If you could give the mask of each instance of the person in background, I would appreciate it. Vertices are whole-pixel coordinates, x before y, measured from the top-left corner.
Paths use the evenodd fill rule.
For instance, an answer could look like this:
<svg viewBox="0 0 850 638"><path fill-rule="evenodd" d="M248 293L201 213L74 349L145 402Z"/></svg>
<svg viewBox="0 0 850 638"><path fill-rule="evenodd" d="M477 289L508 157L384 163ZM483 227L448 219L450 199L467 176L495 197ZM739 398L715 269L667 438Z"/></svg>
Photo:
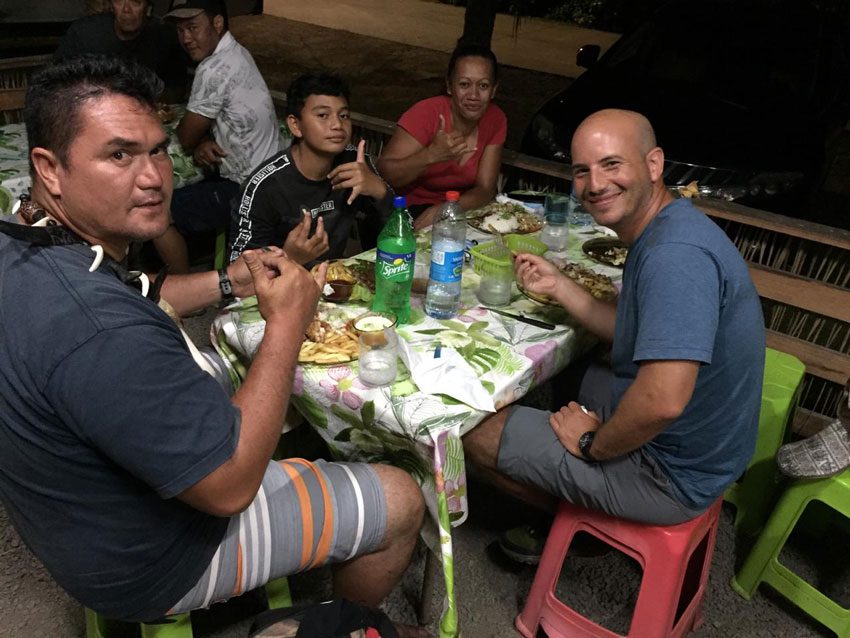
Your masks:
<svg viewBox="0 0 850 638"><path fill-rule="evenodd" d="M351 143L352 129L348 102L349 89L344 81L332 74L310 73L297 77L287 89L287 124L294 137L293 146L257 167L244 185L239 203L232 210L230 260L237 258L246 249L284 242L284 249L295 262L306 264L325 254L331 258L342 258L357 210L367 214L363 226L380 229L391 212L393 193L379 176L369 155L365 153L365 140L355 148ZM362 249L374 247L367 241ZM310 235L314 219L315 231Z"/></svg>
<svg viewBox="0 0 850 638"><path fill-rule="evenodd" d="M405 471L387 466L291 459L271 461L291 392L299 349L306 328L314 316L327 266L312 275L280 251L248 251L243 255L267 328L244 384L230 397L197 365L173 321L148 297L141 295L120 265L130 242L153 238L168 228L172 173L167 135L156 115L154 75L142 66L115 58L86 56L45 69L32 78L26 100L26 120L34 184L33 201L47 214L45 227L0 223L0 277L4 326L0 338L0 499L22 538L62 587L86 606L110 618L152 621L233 597L282 576L334 562L334 594L373 607L394 587L409 562L425 510L420 489ZM190 282L199 276L174 277L175 282ZM401 636L418 634L412 627Z"/></svg>
<svg viewBox="0 0 850 638"><path fill-rule="evenodd" d="M398 127L379 158L378 165L379 172L397 192L407 197L408 207L415 220L414 227L420 229L433 223L448 190L461 192L460 205L465 210L475 209L491 201L496 194L503 146L506 138L507 120L502 110L492 102L498 85L498 65L495 56L489 49L474 45L460 45L451 54L446 80L447 94L420 101L403 114L398 123Z"/></svg>
<svg viewBox="0 0 850 638"><path fill-rule="evenodd" d="M479 466L495 485L541 509L553 512L559 498L626 519L661 525L679 524L704 512L745 469L753 452L758 425L764 362L765 334L760 302L743 258L724 232L687 199L674 200L663 183L664 154L647 119L638 113L611 109L597 112L584 120L572 138L572 165L576 194L596 223L613 229L629 248L620 295L612 302L597 299L543 258L521 253L515 261L516 278L524 289L554 298L581 325L612 345L611 368L591 367L580 383L577 397L553 413L526 407L505 408L463 437L467 459ZM537 543L517 542L517 534L505 534L499 542L508 555L526 563L538 561L544 538L529 534ZM570 396L560 386L558 396Z"/></svg>
<svg viewBox="0 0 850 638"><path fill-rule="evenodd" d="M160 101L168 103L182 102L186 96L188 58L180 46L173 25L160 22L157 18L150 16L151 5L149 0L112 0L108 3L112 12L88 15L73 22L61 41L54 55L56 61L88 53L114 55L137 61L155 72L164 84L164 92L159 97Z"/></svg>
<svg viewBox="0 0 850 638"><path fill-rule="evenodd" d="M223 231L229 227L231 205L239 194L239 188L254 168L283 148L273 102L267 86L249 52L237 42L229 31L226 7L222 0L175 0L165 18L175 23L180 43L197 67L185 114L177 126L176 133L183 148L206 173L205 180L176 190L172 202L171 213L176 231L172 229L154 243L161 256L174 272L187 272L189 264L185 241L182 236Z"/></svg>

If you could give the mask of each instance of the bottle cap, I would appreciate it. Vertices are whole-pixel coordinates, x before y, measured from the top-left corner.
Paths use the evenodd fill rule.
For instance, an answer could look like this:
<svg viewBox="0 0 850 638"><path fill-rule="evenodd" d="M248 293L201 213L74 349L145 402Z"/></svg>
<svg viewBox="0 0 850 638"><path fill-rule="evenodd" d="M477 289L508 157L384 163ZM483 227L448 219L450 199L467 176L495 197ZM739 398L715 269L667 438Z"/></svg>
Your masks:
<svg viewBox="0 0 850 638"><path fill-rule="evenodd" d="M393 200L393 208L406 208L406 198L403 196L395 196Z"/></svg>
<svg viewBox="0 0 850 638"><path fill-rule="evenodd" d="M457 191L450 191L446 192L446 201L452 202L456 202L459 201L460 195L461 194Z"/></svg>

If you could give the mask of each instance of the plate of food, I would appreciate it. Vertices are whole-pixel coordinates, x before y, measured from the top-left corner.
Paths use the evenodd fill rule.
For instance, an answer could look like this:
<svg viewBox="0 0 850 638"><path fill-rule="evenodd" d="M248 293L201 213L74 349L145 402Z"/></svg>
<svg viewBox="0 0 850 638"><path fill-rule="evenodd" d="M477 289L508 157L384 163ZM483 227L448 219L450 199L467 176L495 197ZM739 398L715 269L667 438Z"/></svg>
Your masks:
<svg viewBox="0 0 850 638"><path fill-rule="evenodd" d="M617 290L611 278L575 263L566 262L558 267L566 276L575 281L597 299L606 300L614 298L617 294ZM546 295L539 294L528 291L518 284L518 288L522 294L536 302L549 305L558 305L555 301Z"/></svg>
<svg viewBox="0 0 850 638"><path fill-rule="evenodd" d="M358 339L356 333L346 324L336 327L330 322L320 318L322 313L320 311L317 316L308 327L299 352L298 362L304 364L316 364L323 365L347 363L358 359L359 351Z"/></svg>
<svg viewBox="0 0 850 638"><path fill-rule="evenodd" d="M542 220L536 215L528 211L521 205L509 202L505 203L494 202L481 208L470 212L467 217L467 221L470 226L482 232L490 234L526 234L539 231L542 227Z"/></svg>
<svg viewBox="0 0 850 638"><path fill-rule="evenodd" d="M623 242L615 238L604 237L587 240L581 247L584 253L597 262L616 267L623 268L628 254L628 249Z"/></svg>
<svg viewBox="0 0 850 638"><path fill-rule="evenodd" d="M375 289L375 281L374 264L359 261L348 264L340 260L329 262L326 278L326 284L323 294L324 299L337 303L354 302L371 302ZM315 265L312 270L315 272L319 265Z"/></svg>

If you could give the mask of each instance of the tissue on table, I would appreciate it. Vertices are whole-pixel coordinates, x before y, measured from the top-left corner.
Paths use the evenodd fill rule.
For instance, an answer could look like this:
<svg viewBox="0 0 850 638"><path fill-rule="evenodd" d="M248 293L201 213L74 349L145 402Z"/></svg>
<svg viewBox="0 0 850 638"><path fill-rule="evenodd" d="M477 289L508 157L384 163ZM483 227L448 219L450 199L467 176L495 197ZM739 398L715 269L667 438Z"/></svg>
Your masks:
<svg viewBox="0 0 850 638"><path fill-rule="evenodd" d="M411 374L413 380L421 391L428 394L445 394L474 408L489 412L496 412L492 396L482 385L473 369L459 353L452 348L440 346L440 356L435 359L435 350L433 342L425 351L420 351L403 339L399 339L400 355Z"/></svg>

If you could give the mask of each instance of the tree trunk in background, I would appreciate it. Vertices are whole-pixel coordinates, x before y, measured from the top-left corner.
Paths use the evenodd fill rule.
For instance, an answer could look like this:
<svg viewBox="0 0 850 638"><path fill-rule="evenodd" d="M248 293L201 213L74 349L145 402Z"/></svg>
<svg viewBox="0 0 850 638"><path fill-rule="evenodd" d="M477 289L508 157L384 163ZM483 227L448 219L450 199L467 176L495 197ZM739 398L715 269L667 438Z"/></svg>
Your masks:
<svg viewBox="0 0 850 638"><path fill-rule="evenodd" d="M458 39L458 45L465 44L474 44L490 48L496 15L496 0L468 0L465 12L463 35Z"/></svg>

